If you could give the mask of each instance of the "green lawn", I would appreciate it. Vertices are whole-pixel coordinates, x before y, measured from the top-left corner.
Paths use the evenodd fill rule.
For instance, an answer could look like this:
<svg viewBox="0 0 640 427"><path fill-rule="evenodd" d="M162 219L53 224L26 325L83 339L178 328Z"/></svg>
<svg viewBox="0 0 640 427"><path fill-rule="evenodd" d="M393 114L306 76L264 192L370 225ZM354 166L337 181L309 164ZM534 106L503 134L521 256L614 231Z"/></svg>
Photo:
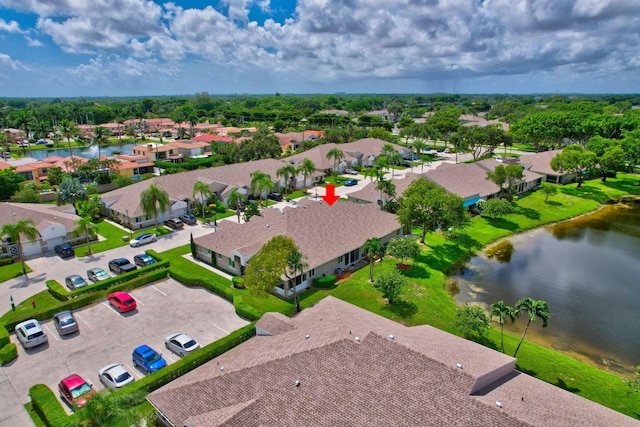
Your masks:
<svg viewBox="0 0 640 427"><path fill-rule="evenodd" d="M106 221L100 221L95 223L96 231L99 235L103 236L106 240L90 244L90 249L93 254L128 245L128 241L123 240L123 237L129 237L130 233L128 230L122 229ZM171 233L171 230L161 225L158 228L154 227L142 230L138 230L131 233L132 239L143 233L154 233L160 236ZM87 256L89 247L85 245L74 248L77 257Z"/></svg>
<svg viewBox="0 0 640 427"><path fill-rule="evenodd" d="M0 283L5 282L3 281L9 280L22 275L22 263L17 259L16 262L0 267ZM27 272L28 273L32 271L28 264L25 264Z"/></svg>

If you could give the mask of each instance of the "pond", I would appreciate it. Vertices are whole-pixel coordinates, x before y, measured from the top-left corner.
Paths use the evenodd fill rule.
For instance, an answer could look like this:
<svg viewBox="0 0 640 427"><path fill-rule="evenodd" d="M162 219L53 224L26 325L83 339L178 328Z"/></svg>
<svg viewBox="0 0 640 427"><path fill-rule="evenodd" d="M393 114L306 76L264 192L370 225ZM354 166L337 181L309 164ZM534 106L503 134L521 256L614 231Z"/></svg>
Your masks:
<svg viewBox="0 0 640 427"><path fill-rule="evenodd" d="M485 252L471 259L462 274L457 276L459 292L455 297L457 303L478 302L486 306L501 300L513 307L519 298L528 297L548 301L551 315L548 327L543 329L539 321L528 330L527 339L565 353L585 362L616 372L627 372L640 363L640 280L640 204L637 200L629 199L624 202L605 206L598 212L558 224L542 228L503 240L487 248ZM514 324L504 328L519 336L525 322L521 319Z"/></svg>
<svg viewBox="0 0 640 427"><path fill-rule="evenodd" d="M51 148L53 149L41 150L32 150L31 155L29 155L29 150L25 148L25 155L41 160L47 157L54 156L67 157L69 156L69 152L68 148ZM116 144L100 147L100 155L105 156L110 155L113 151L118 152L121 154L131 154L131 148L142 143L130 143L126 144ZM85 147L73 147L72 152L74 156L83 157L88 159L93 158L98 156L98 149L97 144Z"/></svg>

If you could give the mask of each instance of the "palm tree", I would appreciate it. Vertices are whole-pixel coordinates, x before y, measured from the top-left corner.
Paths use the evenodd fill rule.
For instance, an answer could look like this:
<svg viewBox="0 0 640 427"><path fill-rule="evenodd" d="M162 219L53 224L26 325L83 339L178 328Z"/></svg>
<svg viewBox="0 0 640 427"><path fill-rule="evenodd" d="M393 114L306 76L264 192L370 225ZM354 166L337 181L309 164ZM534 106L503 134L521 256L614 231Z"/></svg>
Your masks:
<svg viewBox="0 0 640 427"><path fill-rule="evenodd" d="M426 148L426 144L421 140L416 139L413 143L414 149L418 158L421 162L422 167L421 168L421 173L424 173L424 162L422 159L422 151ZM412 162L412 166L411 171L413 168L413 164Z"/></svg>
<svg viewBox="0 0 640 427"><path fill-rule="evenodd" d="M260 171L255 171L250 174L251 178L250 189L254 195L255 194L258 193L260 197L260 204L264 207L263 200L263 194L266 192L270 192L275 188L275 184L271 179L270 175Z"/></svg>
<svg viewBox="0 0 640 427"><path fill-rule="evenodd" d="M515 311L513 307L506 305L502 300L496 303L490 305L490 316L497 318L500 324L501 344L501 348L503 353L505 352L504 347L503 332L505 321L509 318L511 322L515 321Z"/></svg>
<svg viewBox="0 0 640 427"><path fill-rule="evenodd" d="M233 188L229 194L227 199L228 207L234 206L235 208L238 220L238 223L240 223L240 205L246 201L246 195L240 192L239 192L237 188Z"/></svg>
<svg viewBox="0 0 640 427"><path fill-rule="evenodd" d="M30 139L30 128L32 124L33 118L31 111L26 109L22 109L15 112L14 119L16 128L24 130L28 142Z"/></svg>
<svg viewBox="0 0 640 427"><path fill-rule="evenodd" d="M170 200L167 192L157 186L157 183L152 183L149 187L140 194L140 205L146 216L153 216L156 220L156 228L158 225L158 207L162 213L170 207Z"/></svg>
<svg viewBox="0 0 640 427"><path fill-rule="evenodd" d="M398 152L393 152L389 157L390 162L394 167L399 165L400 164L401 164L403 159L401 154ZM392 176L393 176L395 172L395 167L392 172Z"/></svg>
<svg viewBox="0 0 640 427"><path fill-rule="evenodd" d="M534 322L539 318L543 321L543 327L547 327L550 316L550 313L547 302L542 300L534 300L526 296L518 301L515 306L515 313L516 317L519 317L521 313L528 313L528 320L518 345L515 350L513 357L516 357L518 351L523 341L528 329L529 325Z"/></svg>
<svg viewBox="0 0 640 427"><path fill-rule="evenodd" d="M117 427L149 425L142 420L139 412L135 410L135 403L140 400L140 392L135 392L130 395L109 394L112 392L106 390L102 390L87 400L87 405L77 411L77 421L71 426L76 427Z"/></svg>
<svg viewBox="0 0 640 427"><path fill-rule="evenodd" d="M74 207L75 213L78 214L78 202L83 201L88 199L88 194L86 188L80 183L79 179L71 176L64 176L59 185L59 190L57 193L57 204L60 205L71 203Z"/></svg>
<svg viewBox="0 0 640 427"><path fill-rule="evenodd" d="M328 160L333 159L334 166L333 169L334 177L337 182L337 163L344 159L345 157L344 153L339 149L337 148L333 148L327 152L326 157Z"/></svg>
<svg viewBox="0 0 640 427"><path fill-rule="evenodd" d="M92 255L90 244L90 232L93 227L92 218L90 215L88 215L79 218L75 223L79 226L73 231L84 234L88 248L87 254Z"/></svg>
<svg viewBox="0 0 640 427"><path fill-rule="evenodd" d="M61 133L67 140L70 157L71 157L71 161L74 167L74 173L76 169L71 147L70 139L77 134L78 130L77 126L74 123L67 119L63 119L60 123L59 128Z"/></svg>
<svg viewBox="0 0 640 427"><path fill-rule="evenodd" d="M28 238L28 239L33 240L37 238L39 234L32 219L25 219L17 221L16 223L10 223L4 224L0 230L0 234L3 236L7 236L18 245L19 256L22 264L22 271L26 276L26 268L20 239L22 234Z"/></svg>
<svg viewBox="0 0 640 427"><path fill-rule="evenodd" d="M302 162L298 167L296 170L297 173L301 173L303 175L304 181L303 185L306 189L307 181L308 177L313 175L315 171L315 165L312 160L308 159L309 158L304 158Z"/></svg>
<svg viewBox="0 0 640 427"><path fill-rule="evenodd" d="M396 194L395 192L396 188L395 184L390 180L382 179L377 181L376 186L375 185L376 190L380 191L380 196L382 200L384 194L387 196L387 200L390 200L394 198Z"/></svg>
<svg viewBox="0 0 640 427"><path fill-rule="evenodd" d="M384 256L385 250L384 246L379 238L369 238L363 246L363 254L369 258L370 270L370 280L372 284L374 281L373 271L375 258L378 257L382 258Z"/></svg>
<svg viewBox="0 0 640 427"><path fill-rule="evenodd" d="M287 270L292 273L292 277L287 276L290 283L293 279L293 293L294 299L296 306L296 312L300 312L300 303L296 285L295 281L298 275L304 275L304 271L306 271L309 267L308 263L305 262L306 256L302 255L299 251L293 250L289 255L287 259Z"/></svg>
<svg viewBox="0 0 640 427"><path fill-rule="evenodd" d="M285 199L287 199L287 193L289 185L290 180L296 176L296 170L293 165L287 164L277 170L276 175L279 178L283 178L284 182L284 187Z"/></svg>
<svg viewBox="0 0 640 427"><path fill-rule="evenodd" d="M192 196L195 200L197 194L201 195L200 196L200 200L202 209L202 217L204 222L205 212L205 205L210 196L214 194L206 183L198 181L196 181L193 186Z"/></svg>
<svg viewBox="0 0 640 427"><path fill-rule="evenodd" d="M98 149L98 155L97 157L99 161L100 159L100 152L101 144L105 142L106 142L108 133L109 132L105 127L101 126L97 126L96 128L95 126L93 133L94 141L97 145Z"/></svg>

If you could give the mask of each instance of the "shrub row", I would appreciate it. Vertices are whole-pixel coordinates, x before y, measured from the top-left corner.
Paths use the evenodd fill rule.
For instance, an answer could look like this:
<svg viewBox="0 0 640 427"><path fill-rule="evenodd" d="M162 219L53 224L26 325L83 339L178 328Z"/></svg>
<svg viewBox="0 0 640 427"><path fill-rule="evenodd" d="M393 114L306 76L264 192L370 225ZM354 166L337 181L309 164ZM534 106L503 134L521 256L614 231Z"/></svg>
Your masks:
<svg viewBox="0 0 640 427"><path fill-rule="evenodd" d="M10 257L6 257L8 258L4 258L0 259L0 266L4 266L6 265L13 264L14 263L14 259Z"/></svg>
<svg viewBox="0 0 640 427"><path fill-rule="evenodd" d="M65 426L69 424L69 417L51 389L43 384L36 384L29 389L29 393L34 411L37 413L46 426L51 427Z"/></svg>
<svg viewBox="0 0 640 427"><path fill-rule="evenodd" d="M119 275L108 279L70 292L56 281L52 280L47 281L46 283L50 293L58 300L63 301L88 293L105 290L119 284L127 282L133 279L147 274L151 271L167 268L169 265L169 261L161 261L125 274Z"/></svg>
<svg viewBox="0 0 640 427"><path fill-rule="evenodd" d="M97 291L80 295L78 297L62 301L58 304L54 306L49 306L35 309L26 313L9 312L3 316L4 325L7 331L12 331L19 322L32 318L42 321L50 318L59 311L68 310L74 310L90 304L105 297L111 292L116 291L129 290L140 286L167 277L168 269L161 269L148 272L144 276L139 276L106 290Z"/></svg>
<svg viewBox="0 0 640 427"><path fill-rule="evenodd" d="M3 346L0 350L0 365L6 364L17 358L18 354L17 353L17 347L15 343L10 343Z"/></svg>
<svg viewBox="0 0 640 427"><path fill-rule="evenodd" d="M253 306L244 302L242 296L237 295L233 299L233 303L236 314L241 317L252 321L256 321L260 319L264 313Z"/></svg>
<svg viewBox="0 0 640 427"><path fill-rule="evenodd" d="M170 276L186 286L199 287L204 287L214 293L224 298L229 301L233 301L234 293L233 289L227 284L222 285L212 282L206 282L198 277L191 277L187 275L187 273L181 270L170 268Z"/></svg>
<svg viewBox="0 0 640 427"><path fill-rule="evenodd" d="M319 288L329 288L335 285L336 283L336 276L334 275L328 275L328 276L317 278L313 280L313 286Z"/></svg>
<svg viewBox="0 0 640 427"><path fill-rule="evenodd" d="M4 328L0 328L0 348L1 348L9 344L10 342L9 332L5 329Z"/></svg>

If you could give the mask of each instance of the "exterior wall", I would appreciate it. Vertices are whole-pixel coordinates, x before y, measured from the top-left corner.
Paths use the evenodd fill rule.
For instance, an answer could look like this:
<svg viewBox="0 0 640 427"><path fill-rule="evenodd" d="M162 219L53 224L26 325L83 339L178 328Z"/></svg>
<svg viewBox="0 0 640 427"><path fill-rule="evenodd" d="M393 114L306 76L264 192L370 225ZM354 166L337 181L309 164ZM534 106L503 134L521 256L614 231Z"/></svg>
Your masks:
<svg viewBox="0 0 640 427"><path fill-rule="evenodd" d="M236 256L234 260L224 255L216 253L206 248L199 245L195 245L196 258L204 262L230 274L237 275L241 274L243 269L240 261Z"/></svg>

